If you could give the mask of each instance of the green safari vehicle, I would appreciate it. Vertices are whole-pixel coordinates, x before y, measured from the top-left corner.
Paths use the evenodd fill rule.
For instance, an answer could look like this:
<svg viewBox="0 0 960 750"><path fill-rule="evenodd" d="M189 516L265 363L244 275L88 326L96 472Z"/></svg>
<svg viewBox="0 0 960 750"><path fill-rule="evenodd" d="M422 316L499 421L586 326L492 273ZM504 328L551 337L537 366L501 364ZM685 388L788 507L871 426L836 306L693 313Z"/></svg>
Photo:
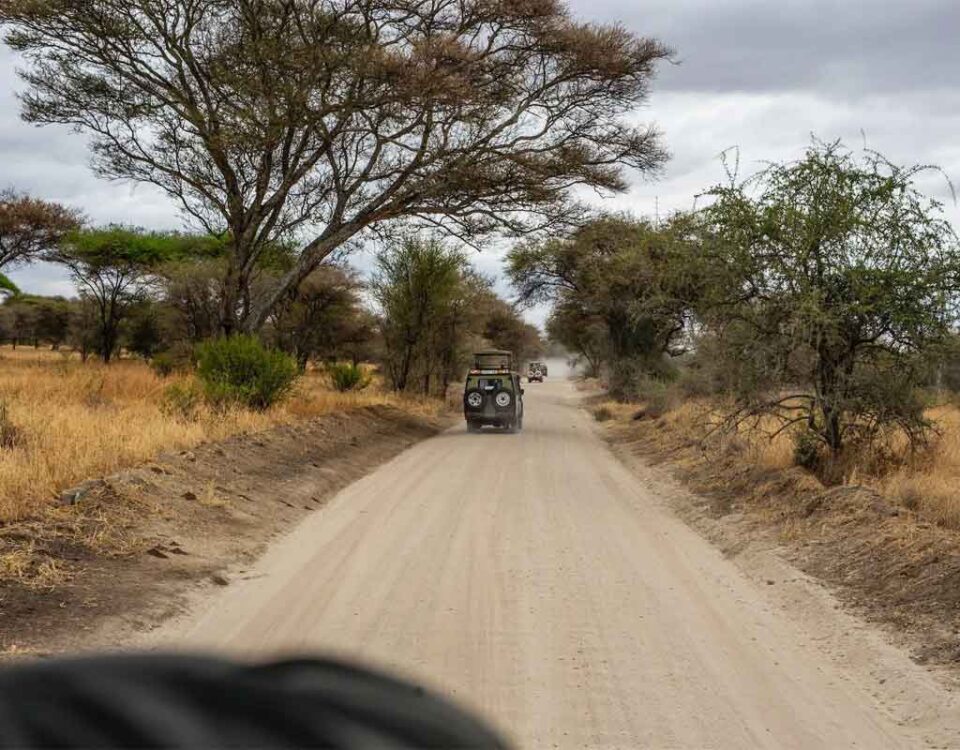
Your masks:
<svg viewBox="0 0 960 750"><path fill-rule="evenodd" d="M524 413L523 392L520 375L513 370L513 358L510 352L498 350L477 352L474 356L474 364L466 378L463 401L468 432L476 432L486 425L502 428L512 433L522 430Z"/></svg>

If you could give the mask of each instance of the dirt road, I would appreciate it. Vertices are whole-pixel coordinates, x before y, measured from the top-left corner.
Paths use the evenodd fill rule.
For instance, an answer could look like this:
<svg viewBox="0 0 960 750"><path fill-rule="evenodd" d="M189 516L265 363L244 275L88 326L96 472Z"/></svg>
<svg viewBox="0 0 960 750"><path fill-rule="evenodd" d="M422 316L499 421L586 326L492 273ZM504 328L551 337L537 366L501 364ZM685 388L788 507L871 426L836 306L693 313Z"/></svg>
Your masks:
<svg viewBox="0 0 960 750"><path fill-rule="evenodd" d="M829 596L789 570L769 582L747 575L676 518L662 500L670 485L639 480L607 450L569 383L556 380L527 387L527 428L521 435L467 434L462 426L418 445L340 493L329 506L308 519L192 619L170 625L154 642L218 648L253 656L318 649L389 667L440 689L488 717L522 747L888 748L954 744L959 723L955 703L929 674L832 605Z"/></svg>

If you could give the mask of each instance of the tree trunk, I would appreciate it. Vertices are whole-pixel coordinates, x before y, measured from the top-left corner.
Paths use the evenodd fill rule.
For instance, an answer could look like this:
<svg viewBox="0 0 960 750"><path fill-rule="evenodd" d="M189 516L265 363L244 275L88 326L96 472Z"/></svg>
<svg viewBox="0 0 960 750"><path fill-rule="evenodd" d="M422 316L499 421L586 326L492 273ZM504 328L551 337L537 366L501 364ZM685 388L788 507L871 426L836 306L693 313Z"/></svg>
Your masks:
<svg viewBox="0 0 960 750"><path fill-rule="evenodd" d="M412 358L413 346L406 345L404 355L399 373L395 384L397 392L406 390L410 370L412 362Z"/></svg>
<svg viewBox="0 0 960 750"><path fill-rule="evenodd" d="M838 410L828 405L823 405L824 427L824 437L833 455L837 456L840 452L842 448L841 416Z"/></svg>
<svg viewBox="0 0 960 750"><path fill-rule="evenodd" d="M113 340L113 334L107 334L105 331L104 334L101 338L100 355L101 360L106 364L110 362L113 356L114 345Z"/></svg>
<svg viewBox="0 0 960 750"><path fill-rule="evenodd" d="M220 319L220 329L223 336L228 337L237 332L239 328L236 314L238 301L237 288L237 278L233 271L230 271L225 281L221 302L219 315Z"/></svg>
<svg viewBox="0 0 960 750"><path fill-rule="evenodd" d="M119 320L112 315L101 321L101 332L99 354L102 361L107 365L113 357L117 344Z"/></svg>
<svg viewBox="0 0 960 750"><path fill-rule="evenodd" d="M289 292L300 285L306 277L315 270L325 258L371 223L371 216L357 221L352 221L342 225L335 231L320 237L307 245L302 252L295 266L281 277L274 287L257 305L250 308L238 324L238 328L246 333L255 333L261 329L272 311Z"/></svg>

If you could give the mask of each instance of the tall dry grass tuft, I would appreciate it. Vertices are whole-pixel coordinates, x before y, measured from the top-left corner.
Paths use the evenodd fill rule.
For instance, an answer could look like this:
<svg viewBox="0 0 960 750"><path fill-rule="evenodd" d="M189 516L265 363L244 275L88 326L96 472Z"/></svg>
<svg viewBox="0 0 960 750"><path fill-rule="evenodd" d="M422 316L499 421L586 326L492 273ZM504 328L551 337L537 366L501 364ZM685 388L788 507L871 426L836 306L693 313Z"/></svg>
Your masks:
<svg viewBox="0 0 960 750"><path fill-rule="evenodd" d="M937 426L939 434L933 441L929 450L916 456L878 483L879 489L924 518L949 528L960 529L960 409L950 404L939 406L929 410L928 415Z"/></svg>
<svg viewBox="0 0 960 750"><path fill-rule="evenodd" d="M185 449L234 434L260 431L276 425L338 411L385 403L424 415L437 415L443 408L442 403L407 400L372 387L360 392L339 393L331 389L322 373L310 372L301 380L296 394L287 404L262 414L240 409L214 411L201 405L190 419L179 418L164 409L164 394L172 383L184 384L185 377L162 379L141 362L120 360L108 366L79 362L76 358L43 351L0 349L0 404L5 411L0 430L5 437L0 448L0 522L21 519L33 514L63 490L87 478L108 474L147 460L164 451Z"/></svg>
<svg viewBox="0 0 960 750"><path fill-rule="evenodd" d="M960 406L948 403L928 409L926 416L936 425L937 433L927 448L912 452L906 436L894 434L885 443L858 450L852 446L842 458L826 468L830 481L872 488L918 514L921 518L948 528L960 529ZM716 431L711 441L714 448L724 451L735 449L739 460L764 469L783 470L795 466L795 434L787 430L770 439L779 425L774 419L766 417L753 424L743 425L733 434ZM725 411L722 405L708 397L687 398L663 416L663 424L675 433L698 443L719 424ZM605 403L606 411L621 422L630 419L627 407Z"/></svg>

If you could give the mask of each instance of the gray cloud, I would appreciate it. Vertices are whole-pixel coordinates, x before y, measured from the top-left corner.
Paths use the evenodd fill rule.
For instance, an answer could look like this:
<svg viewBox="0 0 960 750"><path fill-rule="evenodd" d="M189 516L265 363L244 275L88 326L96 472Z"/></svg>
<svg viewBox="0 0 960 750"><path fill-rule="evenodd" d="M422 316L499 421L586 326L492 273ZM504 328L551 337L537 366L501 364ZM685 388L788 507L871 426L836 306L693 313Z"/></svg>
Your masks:
<svg viewBox="0 0 960 750"><path fill-rule="evenodd" d="M573 9L579 16L620 23L645 35L655 36L676 49L680 64L662 71L660 90L751 91L815 90L822 95L856 97L877 93L893 93L954 88L955 71L960 67L960 45L955 44L960 22L960 4L952 0L686 0L602 0L596 1L574 0Z"/></svg>
<svg viewBox="0 0 960 750"><path fill-rule="evenodd" d="M637 114L638 120L658 123L673 158L658 181L636 179L629 193L599 202L602 207L646 215L691 207L695 194L724 177L717 157L723 149L740 147L742 173L752 172L765 161L799 157L813 133L824 139L841 138L853 148L865 142L899 163L936 163L960 181L960 90L953 80L960 67L960 45L954 42L960 23L960 4L953 0L642 0L571 0L573 13L581 19L620 23L638 33L657 37L676 49L678 64L662 67L649 106ZM13 92L20 86L14 75L15 60L9 51L0 49L0 186L13 185L42 197L81 207L94 223L121 222L153 228L173 228L183 223L174 205L154 188L103 182L89 172L84 137L62 128L35 128L20 121ZM69 279L53 269L37 267L12 273L25 289L45 293L70 291ZM947 215L957 223L960 216L942 176L931 172L917 181L921 188L947 203ZM475 257L475 264L487 274L497 274L504 247L500 246ZM369 269L372 257L367 253L357 259L359 268ZM546 313L538 309L530 317L540 323Z"/></svg>

